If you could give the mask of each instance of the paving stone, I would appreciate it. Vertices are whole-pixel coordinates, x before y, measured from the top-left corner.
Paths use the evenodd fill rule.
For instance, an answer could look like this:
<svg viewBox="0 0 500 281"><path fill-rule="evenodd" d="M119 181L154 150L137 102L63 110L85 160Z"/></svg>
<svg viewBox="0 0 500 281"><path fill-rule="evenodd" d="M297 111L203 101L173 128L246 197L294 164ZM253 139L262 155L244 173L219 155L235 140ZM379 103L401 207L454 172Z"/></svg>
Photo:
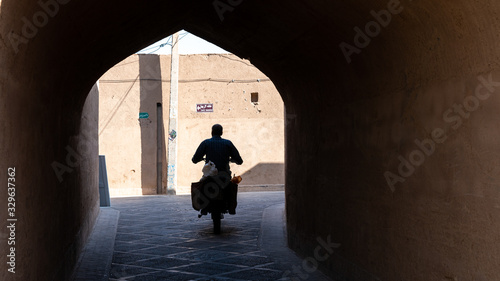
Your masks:
<svg viewBox="0 0 500 281"><path fill-rule="evenodd" d="M190 273L171 271L160 271L152 274L148 274L136 276L136 277L131 279L127 279L127 281L131 280L136 281L164 281L168 280L177 281L184 281L195 280L201 276L196 274Z"/></svg>
<svg viewBox="0 0 500 281"><path fill-rule="evenodd" d="M259 246L255 245L233 244L231 245L217 246L216 249L221 251L225 251L235 253L243 253L254 252L259 250ZM256 241L255 241L256 243L258 242Z"/></svg>
<svg viewBox="0 0 500 281"><path fill-rule="evenodd" d="M223 275L222 277L236 278L239 279L261 281L272 281L277 280L283 277L283 272L278 271L274 270L258 269L253 268L247 270L230 273Z"/></svg>
<svg viewBox="0 0 500 281"><path fill-rule="evenodd" d="M127 241L125 242L131 241L135 241L140 240L153 238L155 236L151 235L146 235L138 234L126 233L118 231L118 232L115 238L116 241Z"/></svg>
<svg viewBox="0 0 500 281"><path fill-rule="evenodd" d="M249 280L239 279L232 278L218 277L205 277L197 279L194 281L247 281Z"/></svg>
<svg viewBox="0 0 500 281"><path fill-rule="evenodd" d="M194 251L193 249L181 247L165 246L155 246L155 247L143 249L133 252L137 254L141 253L143 254L160 255L165 256L176 255L174 254L189 252Z"/></svg>
<svg viewBox="0 0 500 281"><path fill-rule="evenodd" d="M205 263L200 263L187 266L178 267L174 269L176 270L184 272L190 272L209 275L218 275L225 274L231 272L244 270L244 269L249 267L238 265L228 265L219 263L215 263L203 262Z"/></svg>
<svg viewBox="0 0 500 281"><path fill-rule="evenodd" d="M141 274L148 273L154 273L158 271L139 267L135 266L127 265L112 264L111 266L110 273L110 278L121 279L123 279L136 276Z"/></svg>
<svg viewBox="0 0 500 281"><path fill-rule="evenodd" d="M114 248L115 251L124 252L129 252L142 251L146 249L152 248L156 247L154 246L156 245L139 243L127 242L124 242L120 243L115 243Z"/></svg>
<svg viewBox="0 0 500 281"><path fill-rule="evenodd" d="M138 232L138 234L145 235L156 236L160 236L178 233L181 234L185 232L186 231L182 229L168 228L149 228L151 229L146 229ZM180 225L179 228L181 228Z"/></svg>
<svg viewBox="0 0 500 281"><path fill-rule="evenodd" d="M147 244L155 246L166 246L178 244L185 243L188 239L180 237L162 236L158 237L150 238L147 239L136 241L138 243Z"/></svg>
<svg viewBox="0 0 500 281"><path fill-rule="evenodd" d="M218 263L242 265L253 267L266 264L272 263L273 261L271 258L265 257L246 255L240 255L238 256L232 256L230 257L217 260Z"/></svg>
<svg viewBox="0 0 500 281"><path fill-rule="evenodd" d="M140 266L146 268L163 269L161 270L168 269L175 267L184 266L192 264L193 262L188 260L164 257L155 257L157 258L153 258L145 260L137 261L132 263L133 265Z"/></svg>
<svg viewBox="0 0 500 281"><path fill-rule="evenodd" d="M202 249L202 250L191 251L189 252L177 254L169 256L169 257L173 258L186 259L194 261L213 261L222 259L227 258L234 255L235 254L223 251L212 250L210 249L206 250Z"/></svg>
<svg viewBox="0 0 500 281"><path fill-rule="evenodd" d="M136 254L120 252L115 251L113 256L112 263L119 264L128 264L142 260L149 259L156 257L157 256L152 255Z"/></svg>

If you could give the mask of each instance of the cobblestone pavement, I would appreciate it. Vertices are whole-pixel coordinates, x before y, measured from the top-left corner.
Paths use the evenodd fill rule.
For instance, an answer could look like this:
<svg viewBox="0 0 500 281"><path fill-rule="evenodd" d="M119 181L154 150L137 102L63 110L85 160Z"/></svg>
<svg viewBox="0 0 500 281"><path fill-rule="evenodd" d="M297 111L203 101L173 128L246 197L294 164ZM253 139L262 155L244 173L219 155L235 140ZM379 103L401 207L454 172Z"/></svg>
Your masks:
<svg viewBox="0 0 500 281"><path fill-rule="evenodd" d="M161 280L260 280L330 280L317 271L293 277L292 266L301 266L302 260L287 249L278 249L275 256L271 252L282 246L276 244L271 251L262 248L259 240L263 234L261 226L264 211L278 205L284 206L284 192L257 192L255 193L239 193L237 215L231 216L226 214L222 222L222 233L218 235L213 234L213 224L209 215L198 219L196 211L191 208L190 196L156 196L112 199L112 208L119 210L120 214L114 248L109 280L134 280L138 281ZM281 220L277 229L283 229ZM274 224L267 221L267 225Z"/></svg>

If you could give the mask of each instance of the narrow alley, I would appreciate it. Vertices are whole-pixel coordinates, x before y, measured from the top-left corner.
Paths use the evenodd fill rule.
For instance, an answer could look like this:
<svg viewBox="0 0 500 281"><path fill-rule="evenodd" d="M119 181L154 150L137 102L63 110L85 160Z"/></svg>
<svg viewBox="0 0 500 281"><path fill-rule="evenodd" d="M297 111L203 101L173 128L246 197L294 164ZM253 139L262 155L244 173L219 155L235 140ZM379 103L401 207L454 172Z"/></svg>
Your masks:
<svg viewBox="0 0 500 281"><path fill-rule="evenodd" d="M155 280L324 280L330 280L314 269L314 264L309 264L285 247L283 214L284 206L284 192L252 192L239 194L237 214L232 216L226 214L222 222L222 235L214 235L212 221L208 215L198 219L196 210L192 210L190 196L157 196L118 198L112 199L112 208L103 209L94 233L88 246L77 272L76 280L128 280L144 281ZM104 229L110 225L113 219L118 219L116 235L114 239L114 250L107 249L106 243L113 239L108 231ZM108 215L108 222L101 221L103 213ZM104 252L108 252L108 261L103 263L106 259Z"/></svg>

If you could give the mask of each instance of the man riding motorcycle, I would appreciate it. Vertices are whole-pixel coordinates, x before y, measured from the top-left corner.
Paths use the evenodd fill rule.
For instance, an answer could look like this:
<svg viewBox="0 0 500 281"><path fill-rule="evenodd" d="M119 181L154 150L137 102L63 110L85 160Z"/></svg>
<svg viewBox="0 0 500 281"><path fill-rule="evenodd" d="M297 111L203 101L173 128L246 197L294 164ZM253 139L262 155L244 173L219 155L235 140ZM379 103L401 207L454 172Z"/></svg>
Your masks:
<svg viewBox="0 0 500 281"><path fill-rule="evenodd" d="M222 125L216 124L212 126L212 138L204 140L199 146L191 160L195 164L203 160L211 165L215 164L217 171L216 175L206 177L204 176L201 181L192 185L192 191L193 207L202 213L198 216L205 215L209 212L212 214L212 218L214 222L214 233L220 233L220 220L225 212L234 215L236 207L237 184L241 181L241 177L235 177L232 181L229 162L233 162L239 165L244 163L238 151L231 141L221 138L223 131Z"/></svg>

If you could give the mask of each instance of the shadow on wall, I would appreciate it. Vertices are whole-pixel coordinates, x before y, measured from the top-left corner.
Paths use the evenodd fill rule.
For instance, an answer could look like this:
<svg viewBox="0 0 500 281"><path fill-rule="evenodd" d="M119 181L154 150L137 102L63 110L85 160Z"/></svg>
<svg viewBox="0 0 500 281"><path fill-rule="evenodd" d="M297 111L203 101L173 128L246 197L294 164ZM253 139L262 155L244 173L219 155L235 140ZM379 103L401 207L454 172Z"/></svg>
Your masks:
<svg viewBox="0 0 500 281"><path fill-rule="evenodd" d="M157 149L161 149L165 146L163 137L158 135L158 126L163 127L163 122L157 117L158 111L157 105L162 103L162 89L160 60L160 56L139 55L140 92L140 112L142 116L139 120L141 131L141 175L142 191L143 195L162 194L161 164L163 159L157 159ZM158 141L158 137L163 138Z"/></svg>
<svg viewBox="0 0 500 281"><path fill-rule="evenodd" d="M284 163L259 163L240 176L243 178L241 185L245 186L250 185L282 185L285 183L284 170Z"/></svg>

